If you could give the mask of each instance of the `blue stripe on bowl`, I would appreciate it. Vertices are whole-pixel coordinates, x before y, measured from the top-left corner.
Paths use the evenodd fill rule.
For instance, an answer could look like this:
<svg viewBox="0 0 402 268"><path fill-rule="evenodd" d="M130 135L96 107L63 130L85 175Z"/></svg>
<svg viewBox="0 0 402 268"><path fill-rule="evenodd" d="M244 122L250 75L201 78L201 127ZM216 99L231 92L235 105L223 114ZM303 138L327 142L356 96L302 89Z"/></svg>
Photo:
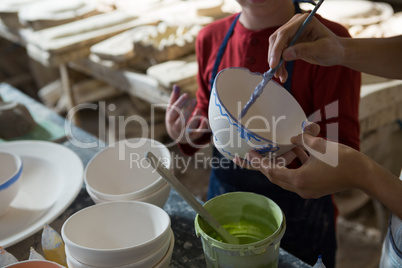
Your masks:
<svg viewBox="0 0 402 268"><path fill-rule="evenodd" d="M219 109L221 115L227 118L228 122L233 126L236 127L238 133L241 138L246 140L247 141L251 141L251 139L253 139L258 142L264 141L275 146L276 146L276 144L270 140L263 137L247 129L230 114L224 105L221 101L216 91L216 90L215 86L212 92L212 93L214 97L214 102L215 104Z"/></svg>
<svg viewBox="0 0 402 268"><path fill-rule="evenodd" d="M23 169L23 164L21 164L21 166L18 172L10 179L4 183L0 185L0 191L2 191L6 189L16 182L20 177Z"/></svg>

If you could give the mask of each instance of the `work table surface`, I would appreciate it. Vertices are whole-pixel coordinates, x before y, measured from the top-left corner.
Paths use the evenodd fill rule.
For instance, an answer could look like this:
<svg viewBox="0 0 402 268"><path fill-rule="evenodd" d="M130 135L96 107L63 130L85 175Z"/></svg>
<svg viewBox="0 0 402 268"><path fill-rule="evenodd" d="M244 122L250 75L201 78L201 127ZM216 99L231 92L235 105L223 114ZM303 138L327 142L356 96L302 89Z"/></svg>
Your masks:
<svg viewBox="0 0 402 268"><path fill-rule="evenodd" d="M171 219L171 224L175 238L175 244L170 267L206 267L205 260L200 239L196 236L194 228L194 219L196 215L195 211L172 189L166 204L163 208L169 215ZM4 83L0 85L0 96L5 100L12 100L24 104L29 109L31 113L39 114L45 118L60 126L64 126L65 119L31 98L9 85ZM98 146L91 148L81 148L77 147L68 140L60 143L69 148L77 154L81 159L85 168L89 161L96 153L104 148L105 144L94 136L75 126L72 126L73 133L75 138L82 142L96 142ZM60 233L61 228L66 219L79 210L94 204L85 189L84 184L78 195L71 205L52 222L48 224ZM41 239L42 229L33 235L5 249L13 254L20 261L28 258L30 247L32 247L39 252L41 252ZM278 267L288 268L297 267L311 267L281 248Z"/></svg>

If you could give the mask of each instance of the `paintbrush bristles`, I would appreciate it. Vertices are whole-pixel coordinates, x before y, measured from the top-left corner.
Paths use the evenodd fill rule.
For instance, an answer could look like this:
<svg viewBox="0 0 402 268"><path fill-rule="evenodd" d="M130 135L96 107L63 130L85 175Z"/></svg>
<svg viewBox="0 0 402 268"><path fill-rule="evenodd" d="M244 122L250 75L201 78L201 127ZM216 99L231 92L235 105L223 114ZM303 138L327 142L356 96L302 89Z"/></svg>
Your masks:
<svg viewBox="0 0 402 268"><path fill-rule="evenodd" d="M275 69L270 69L270 70L264 73L263 76L263 80L258 84L250 98L242 110L239 116L239 120L240 118L241 120L248 111L252 104L256 101L258 97L262 94L263 90L268 83L272 78L275 72Z"/></svg>

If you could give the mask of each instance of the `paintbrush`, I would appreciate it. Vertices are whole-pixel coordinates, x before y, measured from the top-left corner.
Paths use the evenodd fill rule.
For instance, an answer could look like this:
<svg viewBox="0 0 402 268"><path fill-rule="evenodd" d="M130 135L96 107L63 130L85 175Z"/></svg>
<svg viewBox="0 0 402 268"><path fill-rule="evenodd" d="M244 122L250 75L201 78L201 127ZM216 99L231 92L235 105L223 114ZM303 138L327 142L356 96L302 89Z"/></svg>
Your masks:
<svg viewBox="0 0 402 268"><path fill-rule="evenodd" d="M244 116L252 105L261 94L262 94L263 90L267 84L273 77L275 73L279 68L283 62L283 58L281 57L279 62L277 66L274 68L270 68L267 72L263 73L263 80L258 84L250 98L246 104L243 108L240 114L239 119L243 118ZM290 42L287 47L293 46L305 28L310 22L320 6L324 0L320 0L312 11L305 20L294 36Z"/></svg>
<svg viewBox="0 0 402 268"><path fill-rule="evenodd" d="M187 203L196 211L199 215L219 236L223 241L234 245L239 244L238 238L229 233L204 207L198 202L190 191L169 171L152 152L146 152L145 157L156 171L168 182Z"/></svg>

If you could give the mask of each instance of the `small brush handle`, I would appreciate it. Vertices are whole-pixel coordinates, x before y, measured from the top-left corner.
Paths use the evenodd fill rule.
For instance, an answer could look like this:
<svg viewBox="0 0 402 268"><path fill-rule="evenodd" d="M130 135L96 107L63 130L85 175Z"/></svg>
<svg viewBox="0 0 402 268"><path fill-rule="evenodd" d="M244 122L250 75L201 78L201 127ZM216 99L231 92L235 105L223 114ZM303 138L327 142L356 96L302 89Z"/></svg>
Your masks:
<svg viewBox="0 0 402 268"><path fill-rule="evenodd" d="M226 242L232 244L238 244L238 239L229 233L210 213L206 210L177 178L165 167L153 153L149 151L145 155L146 158L155 170L176 190L179 194L199 215L203 220L207 222L214 231Z"/></svg>
<svg viewBox="0 0 402 268"><path fill-rule="evenodd" d="M310 22L314 16L318 9L320 7L324 0L320 0L316 5L312 11L304 21L303 23L294 36L289 43L288 46L289 47L293 46L296 42L299 37L306 27ZM279 62L277 66L275 68L271 68L266 72L263 75L267 76L269 73L271 78L272 78L273 74L277 71L283 62L283 58L281 57Z"/></svg>
<svg viewBox="0 0 402 268"><path fill-rule="evenodd" d="M239 119L243 118L244 116L248 111L251 106L262 93L265 87L272 78L283 62L283 60L282 55L278 64L275 68L271 68L266 72L263 73L263 79L257 86L251 96L249 100L244 107L241 112L239 116ZM291 40L287 47L289 47L293 46L305 28L309 23L312 19L318 9L321 5L324 0L320 0L312 11L305 20L294 36Z"/></svg>

